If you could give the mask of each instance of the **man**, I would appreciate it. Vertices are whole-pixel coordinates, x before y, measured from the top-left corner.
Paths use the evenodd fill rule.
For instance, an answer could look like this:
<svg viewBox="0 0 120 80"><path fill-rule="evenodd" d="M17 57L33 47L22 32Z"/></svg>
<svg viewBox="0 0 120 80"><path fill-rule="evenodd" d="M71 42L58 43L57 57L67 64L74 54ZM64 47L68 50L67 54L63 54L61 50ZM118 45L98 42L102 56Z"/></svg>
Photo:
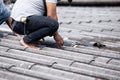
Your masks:
<svg viewBox="0 0 120 80"><path fill-rule="evenodd" d="M13 31L19 34L27 35L22 39L21 38L20 42L23 46L33 48L35 48L35 45L33 43L40 40L41 39L47 36L53 36L55 40L59 47L63 45L63 39L59 34L57 31L59 26L57 21L56 6L57 0L46 0L47 17L43 16L44 12L45 12L45 8L43 0L17 0L12 10L12 15L10 16L14 19L12 21ZM24 22L21 22L22 21Z"/></svg>
<svg viewBox="0 0 120 80"><path fill-rule="evenodd" d="M3 2L3 0L0 0L0 24L1 24L6 21L8 24L9 25L8 19L9 21L10 18L10 13L5 6Z"/></svg>

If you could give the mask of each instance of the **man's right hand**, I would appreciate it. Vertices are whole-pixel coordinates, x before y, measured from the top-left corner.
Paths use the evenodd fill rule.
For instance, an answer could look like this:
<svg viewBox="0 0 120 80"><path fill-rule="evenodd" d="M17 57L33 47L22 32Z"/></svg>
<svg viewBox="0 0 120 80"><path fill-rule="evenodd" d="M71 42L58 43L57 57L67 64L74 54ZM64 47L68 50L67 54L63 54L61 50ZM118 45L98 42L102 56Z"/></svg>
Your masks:
<svg viewBox="0 0 120 80"><path fill-rule="evenodd" d="M64 42L62 37L57 33L59 32L55 32L54 35L53 35L56 42L58 46L59 47L63 46Z"/></svg>

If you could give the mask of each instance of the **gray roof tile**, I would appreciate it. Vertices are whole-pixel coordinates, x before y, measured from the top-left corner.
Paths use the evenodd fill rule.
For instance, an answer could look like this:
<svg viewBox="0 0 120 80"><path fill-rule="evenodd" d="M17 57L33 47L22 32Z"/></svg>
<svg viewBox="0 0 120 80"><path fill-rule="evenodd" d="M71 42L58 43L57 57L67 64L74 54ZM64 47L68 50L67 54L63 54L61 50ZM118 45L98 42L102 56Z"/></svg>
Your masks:
<svg viewBox="0 0 120 80"><path fill-rule="evenodd" d="M6 80L8 79L0 78L0 80Z"/></svg>
<svg viewBox="0 0 120 80"><path fill-rule="evenodd" d="M120 59L120 55L119 52L113 53L111 52L107 53L109 52L104 52L100 51L87 49L79 48L65 47L64 46L64 50L66 50L80 53L88 54L97 56L101 56L105 57L112 58Z"/></svg>
<svg viewBox="0 0 120 80"><path fill-rule="evenodd" d="M54 62L62 64L69 65L73 62L72 61L60 58L49 56L43 55L39 53L33 53L27 52L16 50L12 50L14 49L8 51L8 52L20 55L24 56L22 55L26 56L31 57L33 57L37 59L42 59ZM48 52L47 54L52 54ZM41 50L38 51L41 52Z"/></svg>
<svg viewBox="0 0 120 80"><path fill-rule="evenodd" d="M30 57L18 54L14 53L12 53L8 52L10 53L6 52L0 51L0 56L11 58L24 61L29 62L36 63L34 64L39 64L43 65L50 66L54 63L56 62L54 61L49 61L44 59L40 59L39 57L39 59L37 58L31 57L33 56Z"/></svg>
<svg viewBox="0 0 120 80"><path fill-rule="evenodd" d="M0 78L4 78L3 79L4 80L4 79L7 80L41 80L43 79L39 79L28 76L21 74L23 75L15 73L7 71L0 71ZM1 79L0 79L1 80L3 80Z"/></svg>
<svg viewBox="0 0 120 80"><path fill-rule="evenodd" d="M27 62L19 60L9 58L5 57L0 57L0 61L3 63L7 63L13 65L24 68L29 69L34 63Z"/></svg>
<svg viewBox="0 0 120 80"><path fill-rule="evenodd" d="M66 60L79 61L81 62L89 63L93 59L93 56L92 55L86 55L87 54L75 53L75 52L63 51L63 50L57 50L57 49L53 49L53 51L52 51L52 48L50 49L49 48L45 48L45 50L40 50L39 52L36 53L40 53L40 54L49 55L49 56L53 56L53 57L62 58L62 59L66 59ZM33 50L32 51L34 52ZM44 51L42 52L42 51ZM49 50L50 50L50 51ZM43 53L44 52L44 53Z"/></svg>
<svg viewBox="0 0 120 80"><path fill-rule="evenodd" d="M2 51L6 51L10 48L6 47L0 46L0 50Z"/></svg>
<svg viewBox="0 0 120 80"><path fill-rule="evenodd" d="M20 44L19 41L7 39L1 38L1 42L4 42L14 44Z"/></svg>
<svg viewBox="0 0 120 80"><path fill-rule="evenodd" d="M117 80L118 79L119 80L120 79L119 76L115 76L109 75L106 73L97 72L96 73L97 69L89 70L81 68L79 68L80 66L77 67L77 68L69 66L62 65L58 64L55 64L53 67L57 69L64 70L69 72L73 72L79 74L85 75L89 76L102 78L103 80L106 79L113 80Z"/></svg>
<svg viewBox="0 0 120 80"><path fill-rule="evenodd" d="M27 48L20 45L16 45L11 43L1 42L0 41L0 46L8 47L12 49L25 50Z"/></svg>
<svg viewBox="0 0 120 80"><path fill-rule="evenodd" d="M68 72L55 69L54 69L47 67L37 65L33 67L32 70L37 71L41 71L47 74L47 73L61 77L63 77L74 80L94 80L96 79L92 77L88 77L80 74L72 73L70 73Z"/></svg>
<svg viewBox="0 0 120 80"><path fill-rule="evenodd" d="M1 62L0 63L0 68L7 69L8 70L10 68L16 66L13 64L8 64Z"/></svg>
<svg viewBox="0 0 120 80"><path fill-rule="evenodd" d="M114 70L120 71L120 66L113 65L111 64L107 64L99 62L94 62L90 64L93 64L91 65L98 66L104 68L106 68Z"/></svg>
<svg viewBox="0 0 120 80"><path fill-rule="evenodd" d="M112 59L111 62L110 60L108 64L117 65L115 66L120 66L120 61L115 59Z"/></svg>
<svg viewBox="0 0 120 80"><path fill-rule="evenodd" d="M116 79L120 79L119 75L120 76L120 72L119 71L114 71L115 70L105 69L105 68L100 68L100 67L92 66L87 64L77 63L77 62L72 65L73 67L78 67L79 69L83 69L84 70L85 69L86 70L92 71L93 73L91 75L99 77L101 75L101 77L103 77L103 78L107 78L107 79L115 79L115 77L114 76L116 76ZM89 75L89 74L88 74ZM102 75L101 74L102 74ZM110 76L111 75L111 76Z"/></svg>
<svg viewBox="0 0 120 80"><path fill-rule="evenodd" d="M16 67L11 67L13 68L8 69L13 72L22 74L27 75L32 77L44 79L51 80L70 80L72 79L67 79L67 78L56 76L54 74L54 76L50 74L47 74L43 72L39 72L31 70L24 69Z"/></svg>

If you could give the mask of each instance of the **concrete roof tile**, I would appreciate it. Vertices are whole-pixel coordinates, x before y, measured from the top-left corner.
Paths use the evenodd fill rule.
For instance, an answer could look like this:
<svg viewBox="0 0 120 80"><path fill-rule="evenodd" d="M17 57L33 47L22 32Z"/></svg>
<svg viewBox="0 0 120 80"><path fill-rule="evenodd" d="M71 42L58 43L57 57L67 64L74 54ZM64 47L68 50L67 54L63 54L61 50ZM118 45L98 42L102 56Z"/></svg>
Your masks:
<svg viewBox="0 0 120 80"><path fill-rule="evenodd" d="M25 69L16 67L13 67L8 70L15 72L16 73L18 73L26 75L37 78L51 80L70 80L72 79L67 79L67 78L56 76L54 74L54 76L50 74L47 74L43 72L39 72Z"/></svg>
<svg viewBox="0 0 120 80"><path fill-rule="evenodd" d="M119 74L119 72L115 73L114 75L106 73L102 70L104 70L104 68L102 69L101 67L102 71L101 69L99 73L99 69L95 69L93 68L93 70L88 70L87 68L90 66L86 66L86 68L85 67L85 66L78 65L78 67L64 66L66 65L55 64L53 67L57 69L63 70L76 73L90 76L103 78L104 79L116 80L117 78L119 80L120 79L118 75L117 77L115 74ZM86 65L88 64L84 64L82 65ZM108 72L110 71L108 70L107 70ZM80 64L82 63L77 63ZM82 68L78 68L81 67L82 67ZM103 71L102 73L100 72ZM92 66L94 67L96 66ZM84 68L86 69L82 69ZM98 70L98 71L97 72L97 70ZM111 72L112 72L112 71L111 70Z"/></svg>
<svg viewBox="0 0 120 80"><path fill-rule="evenodd" d="M0 71L0 78L4 78L3 79L4 80L4 79L7 80L41 80L43 79L39 79L28 76L15 73L7 71ZM1 80L3 80L1 79L0 79Z"/></svg>
<svg viewBox="0 0 120 80"><path fill-rule="evenodd" d="M49 49L46 48L46 50L40 50L39 52L37 51L37 53L44 54L44 55L50 55L50 56L57 57L57 58L67 59L67 60L72 60L72 61L80 61L81 62L89 63L93 59L93 56L92 55L86 55L87 54L75 53L75 52L64 51L64 50L56 50L56 49L53 49L53 51L52 51L52 48L50 49L50 52ZM42 52L42 51L44 51ZM30 51L30 50L29 50ZM33 51L33 50L32 50ZM57 51L57 52L56 52ZM43 53L44 52L44 53Z"/></svg>
<svg viewBox="0 0 120 80"><path fill-rule="evenodd" d="M111 58L119 59L120 57L120 56L119 52L113 53L111 52L107 53L109 52L104 52L95 50L87 49L79 48L65 47L64 46L64 50L66 50L76 52L87 54L98 56L101 56Z"/></svg>
<svg viewBox="0 0 120 80"><path fill-rule="evenodd" d="M74 65L71 66L75 67L79 67L77 68L82 69L93 71L94 73L98 73L98 76L100 74L104 74L101 76L105 78L106 75L106 78L110 79L110 75L109 77L110 74L112 79L113 78L114 80L114 76L118 77L116 78L119 79L120 73L119 71L109 70L111 69L102 68L94 66L92 66L87 64L77 63L78 62L72 64ZM108 74L108 78L107 76Z"/></svg>
<svg viewBox="0 0 120 80"><path fill-rule="evenodd" d="M32 57L21 55L13 53L11 53L0 51L0 56L7 57L19 60L30 62L43 65L50 66L54 63L55 63L55 61L51 61L43 59L40 59Z"/></svg>
<svg viewBox="0 0 120 80"><path fill-rule="evenodd" d="M8 52L20 55L24 56L22 55L26 56L31 57L33 57L37 59L43 59L54 62L66 65L70 65L72 62L72 61L65 59L55 57L39 54L41 53L32 53L18 50L12 50L14 49L8 51ZM40 49L39 52L41 52L42 53ZM50 54L52 53L47 53Z"/></svg>
<svg viewBox="0 0 120 80"><path fill-rule="evenodd" d="M1 62L0 62L0 68L7 69L8 70L10 68L16 66L12 64L8 64Z"/></svg>
<svg viewBox="0 0 120 80"><path fill-rule="evenodd" d="M61 77L63 77L74 80L89 80L87 79L91 80L95 80L96 79L92 77L88 77L80 74L65 72L67 71L62 71L60 70L47 67L43 66L41 66L37 65L33 67L32 70L37 71L41 71L47 74L47 73Z"/></svg>
<svg viewBox="0 0 120 80"><path fill-rule="evenodd" d="M7 79L6 79L0 78L0 80L9 80Z"/></svg>
<svg viewBox="0 0 120 80"><path fill-rule="evenodd" d="M115 59L112 59L111 62L110 60L108 64L117 65L115 66L120 66L120 61Z"/></svg>
<svg viewBox="0 0 120 80"><path fill-rule="evenodd" d="M115 65L111 64L107 64L99 62L92 62L91 64L95 66L102 67L102 68L106 68L118 71L120 71L120 66Z"/></svg>
<svg viewBox="0 0 120 80"><path fill-rule="evenodd" d="M27 48L20 45L16 45L11 43L1 42L0 41L0 46L11 48L13 49L24 50Z"/></svg>
<svg viewBox="0 0 120 80"><path fill-rule="evenodd" d="M20 42L15 40L5 39L3 39L2 37L1 42L11 43L12 44L18 44L16 45L20 44Z"/></svg>
<svg viewBox="0 0 120 80"><path fill-rule="evenodd" d="M10 48L6 47L0 46L0 50L2 51L6 51Z"/></svg>
<svg viewBox="0 0 120 80"><path fill-rule="evenodd" d="M34 63L27 62L19 60L9 58L5 57L0 57L0 61L3 63L12 64L10 65L15 65L15 66L27 69L29 69Z"/></svg>

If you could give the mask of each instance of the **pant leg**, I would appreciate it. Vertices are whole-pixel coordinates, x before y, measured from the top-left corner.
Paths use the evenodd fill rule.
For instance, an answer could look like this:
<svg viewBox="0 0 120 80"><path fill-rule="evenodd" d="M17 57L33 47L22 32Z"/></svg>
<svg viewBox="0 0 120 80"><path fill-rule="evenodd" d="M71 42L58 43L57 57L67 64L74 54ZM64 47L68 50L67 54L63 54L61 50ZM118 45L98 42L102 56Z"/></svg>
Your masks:
<svg viewBox="0 0 120 80"><path fill-rule="evenodd" d="M13 30L14 32L20 34L20 35L24 35L24 30L25 32L24 28L25 30L24 26L25 27L23 23L19 22L15 22L15 24L14 23L14 21L11 23L15 25L13 26L14 27Z"/></svg>
<svg viewBox="0 0 120 80"><path fill-rule="evenodd" d="M28 34L26 34L28 35L23 38L26 43L28 43L38 40L47 36L51 36L57 31L59 26L58 22L48 17L40 16L34 16L36 15L28 17L28 24L26 25Z"/></svg>

